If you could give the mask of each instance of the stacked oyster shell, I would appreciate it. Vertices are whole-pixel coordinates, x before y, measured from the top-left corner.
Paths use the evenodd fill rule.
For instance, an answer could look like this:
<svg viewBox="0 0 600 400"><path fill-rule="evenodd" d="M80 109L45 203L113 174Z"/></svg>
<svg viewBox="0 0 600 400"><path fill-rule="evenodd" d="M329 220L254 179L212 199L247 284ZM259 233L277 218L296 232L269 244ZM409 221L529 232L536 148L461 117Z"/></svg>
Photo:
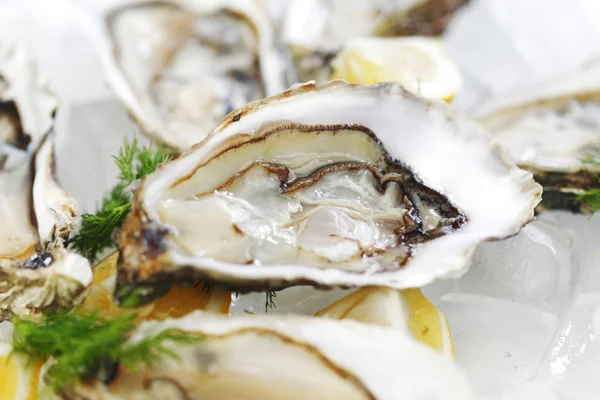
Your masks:
<svg viewBox="0 0 600 400"><path fill-rule="evenodd" d="M41 318L42 313L61 308L71 308L81 300L85 290L91 279L91 270L86 259L66 249L70 233L76 223L77 203L56 183L52 128L57 101L46 89L25 49L14 43L0 42L0 158L0 321L10 319L15 316L34 319Z"/></svg>
<svg viewBox="0 0 600 400"><path fill-rule="evenodd" d="M336 81L323 85L299 84L284 92L297 75L288 73L290 54L283 51L278 37L290 23L272 23L267 16L271 2L213 0L209 1L174 0L159 2L117 0L94 5L91 29L106 68L108 81L143 130L164 144L188 150L141 181L135 193L132 212L117 236L119 260L115 298L123 303L143 305L167 293L172 286L199 280L239 292L280 289L301 285L359 288L377 286L396 290L422 287L435 279L459 276L468 268L473 251L481 242L513 236L531 219L542 190L529 173L512 164L491 142L486 131L444 103L422 99L391 83L368 87ZM130 339L132 343L154 333L173 330L205 340L191 344L167 344L178 357L136 370L119 365L111 378L90 377L86 382L66 388L63 397L93 399L203 398L326 399L471 399L470 386L453 361L424 346L399 328L348 321L323 320L297 316L225 317L199 311L180 319L143 324ZM54 211L54 220L37 217L39 249L24 265L36 264L32 274L50 270L63 275L85 268L58 268L54 254L72 255L65 248L74 215L61 213L64 195L55 185L44 206ZM410 31L415 15L428 19L435 1L381 2L370 8L366 32L402 34ZM50 134L33 157L38 168L33 175L33 202L42 177L50 177ZM340 25L334 11L364 13L358 1L343 10L340 2L312 1L303 6L327 5L328 27ZM437 32L451 10L464 2L441 1L443 11L430 30ZM67 297L74 303L90 278L87 274ZM337 52L339 42L323 51Z"/></svg>
<svg viewBox="0 0 600 400"><path fill-rule="evenodd" d="M391 83L368 87L337 81L322 85L307 82L283 91L302 76L323 81L322 69L350 36L342 27L353 25L359 35L412 35L415 26L427 26L427 34L440 32L452 11L465 1L380 1L375 3L327 1L286 2L288 14L275 18L278 1L176 0L157 2L116 0L90 6L90 28L105 67L108 81L143 131L164 144L186 151L141 181L135 193L132 212L117 236L119 259L115 300L140 306L164 295L173 286L199 280L237 292L275 290L301 285L329 288L387 287L389 291L421 287L438 278L456 277L467 269L477 244L514 235L531 219L542 190L529 173L518 168L497 151L486 132L446 104L424 100ZM170 344L170 349L180 357L138 370L119 367L107 382L95 377L65 390L66 398L104 399L191 398L339 399L411 399L472 398L470 387L452 360L418 343L409 333L393 324L371 324L294 316L218 316L198 311L183 318L141 325L130 342L170 329L205 340L190 345ZM315 41L298 43L295 31L304 14L323 27ZM362 25L347 23L353 14ZM402 308L398 299L390 308Z"/></svg>

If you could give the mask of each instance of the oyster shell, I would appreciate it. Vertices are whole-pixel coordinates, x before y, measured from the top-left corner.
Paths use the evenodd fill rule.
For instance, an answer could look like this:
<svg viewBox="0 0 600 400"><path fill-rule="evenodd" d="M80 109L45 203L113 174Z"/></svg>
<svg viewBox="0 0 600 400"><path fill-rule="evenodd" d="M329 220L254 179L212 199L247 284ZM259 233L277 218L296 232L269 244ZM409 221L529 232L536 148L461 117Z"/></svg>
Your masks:
<svg viewBox="0 0 600 400"><path fill-rule="evenodd" d="M292 52L301 77L303 81L314 80L321 82L326 81L329 75L329 63L348 40L368 36L409 36L413 35L436 36L443 32L454 11L469 1L467 0L378 0L374 1L352 0L290 0L282 26L283 39Z"/></svg>
<svg viewBox="0 0 600 400"><path fill-rule="evenodd" d="M71 307L81 300L84 290L91 280L91 270L86 259L65 249L77 212L77 203L59 187L54 177L53 135L51 131L56 100L44 89L35 84L39 82L35 69L25 50L16 45L0 43L2 54L0 68L3 74L0 102L0 133L5 151L0 167L0 259L0 321L16 315L29 318L39 317L42 311L49 308ZM30 141L29 151L20 150Z"/></svg>
<svg viewBox="0 0 600 400"><path fill-rule="evenodd" d="M0 228L0 320L8 319L16 315L26 318L38 318L45 309L69 308L81 301L85 289L91 280L91 269L86 259L65 249L67 242L78 209L76 202L59 187L53 178L54 162L52 151L52 134L48 134L35 154L27 157L14 167L0 170L0 218L3 222Z"/></svg>
<svg viewBox="0 0 600 400"><path fill-rule="evenodd" d="M37 73L37 69L25 47L16 42L8 41L0 41L0 147L0 169L4 163L10 150L7 145L24 151L32 140L37 144L42 137L50 129L57 104L55 97L47 89L45 80Z"/></svg>
<svg viewBox="0 0 600 400"><path fill-rule="evenodd" d="M265 12L251 0L214 0L204 1L172 0L158 1L118 0L95 5L96 24L91 24L92 36L95 40L105 68L108 82L145 133L175 148L185 149L202 140L218 121L235 108L239 108L250 102L282 91L289 86L285 69L285 57L277 48L271 24Z"/></svg>
<svg viewBox="0 0 600 400"><path fill-rule="evenodd" d="M499 145L505 148L518 165L533 172L537 181L543 185L545 192L543 204L548 207L557 207L578 208L572 201L574 195L598 186L597 176L600 171L596 165L581 162L591 150L596 149L600 144L600 59L586 64L583 68L527 90L513 93L485 105L474 111L474 115L493 135L493 140Z"/></svg>
<svg viewBox="0 0 600 400"><path fill-rule="evenodd" d="M208 313L196 312L181 319L143 325L133 337L132 342L167 329L205 337L202 341L189 345L174 345L170 348L180 359L164 361L154 367L136 371L120 367L114 380L108 384L94 381L76 388L67 398L96 400L105 398L118 399L315 399L456 399L464 400L474 398L466 378L452 361L417 343L397 330L357 323L353 321L334 321L301 317L266 317L252 316L227 318Z"/></svg>
<svg viewBox="0 0 600 400"><path fill-rule="evenodd" d="M542 190L529 173L509 164L490 146L488 134L444 104L428 102L407 92L395 83L367 87L336 81L319 88L311 83L297 86L284 93L252 104L227 116L204 142L144 179L136 193L133 209L117 239L121 253L118 283L118 298L133 293L146 301L163 292L172 281L193 277L211 280L240 291L281 288L306 283L324 287L377 285L398 288L422 286L439 277L462 274L475 248L481 241L513 235L531 219Z"/></svg>

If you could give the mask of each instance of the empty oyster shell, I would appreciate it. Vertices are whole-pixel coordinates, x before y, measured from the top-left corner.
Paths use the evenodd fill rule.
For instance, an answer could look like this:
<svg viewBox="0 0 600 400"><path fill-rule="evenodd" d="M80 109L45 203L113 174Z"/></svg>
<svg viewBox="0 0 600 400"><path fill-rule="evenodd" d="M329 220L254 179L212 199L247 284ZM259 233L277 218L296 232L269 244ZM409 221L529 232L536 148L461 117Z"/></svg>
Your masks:
<svg viewBox="0 0 600 400"><path fill-rule="evenodd" d="M505 148L518 165L533 172L537 181L545 188L544 205L550 207L579 207L570 200L574 195L598 186L598 168L593 164L586 164L582 162L590 150L597 148L600 144L600 60L596 60L576 71L524 91L513 93L485 105L476 110L474 114L484 126L493 133L493 140L499 145Z"/></svg>
<svg viewBox="0 0 600 400"><path fill-rule="evenodd" d="M439 277L463 273L476 246L482 241L512 235L531 219L542 190L529 173L509 164L490 146L488 134L444 104L429 102L408 93L395 83L367 87L336 81L319 88L312 84L299 85L284 93L252 104L227 116L204 142L144 179L136 193L133 210L118 238L121 255L118 285L121 297L136 291L136 296L147 300L167 290L171 281L193 277L211 280L240 291L279 288L305 283L328 287L378 285L397 288L422 286Z"/></svg>
<svg viewBox="0 0 600 400"><path fill-rule="evenodd" d="M36 85L39 81L33 65L25 50L17 46L0 43L0 70L3 74L0 97L0 137L3 141L4 156L0 165L0 256L0 321L16 315L28 318L40 317L42 311L49 308L71 307L81 300L84 290L91 280L91 271L87 260L66 250L66 244L77 213L77 203L59 187L54 177L53 135L51 131L56 100L44 89ZM28 152L19 150L32 139Z"/></svg>
<svg viewBox="0 0 600 400"><path fill-rule="evenodd" d="M204 337L199 343L169 346L179 359L164 361L154 367L136 371L120 367L114 380L107 384L94 381L76 388L66 398L89 399L198 399L320 399L470 399L474 397L465 377L454 363L394 329L362 324L352 321L335 321L302 317L282 317L252 316L228 318L208 313L196 312L181 319L145 324L133 335L132 342L167 329Z"/></svg>
<svg viewBox="0 0 600 400"><path fill-rule="evenodd" d="M218 121L234 109L242 107L249 102L283 91L289 84L286 80L285 59L276 46L272 28L265 12L251 0L219 0L201 1L175 0L161 1L120 0L94 4L95 22L90 27L106 71L107 80L144 132L169 145L179 149L185 149L202 140Z"/></svg>

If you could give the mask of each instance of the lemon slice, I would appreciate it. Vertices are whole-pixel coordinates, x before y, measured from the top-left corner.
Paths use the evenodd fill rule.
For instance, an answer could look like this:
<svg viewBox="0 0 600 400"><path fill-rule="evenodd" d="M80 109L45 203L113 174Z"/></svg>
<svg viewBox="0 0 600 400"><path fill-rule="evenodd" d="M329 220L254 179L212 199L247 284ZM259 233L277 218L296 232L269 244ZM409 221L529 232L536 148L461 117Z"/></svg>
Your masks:
<svg viewBox="0 0 600 400"><path fill-rule="evenodd" d="M440 39L422 37L392 38L369 37L350 40L332 61L333 72L330 79L342 79L348 82L370 85L382 82L397 82L410 91L429 99L435 99L449 101L457 94L463 82L458 68L446 53L443 43Z"/></svg>
<svg viewBox="0 0 600 400"><path fill-rule="evenodd" d="M161 320L181 317L193 311L200 309L224 314L228 313L231 300L231 293L217 288L207 292L202 286L190 286L183 288L174 284L169 292L154 302L136 309L139 319L146 320ZM113 318L131 310L118 307L113 301L113 295L116 279L118 253L113 253L97 264L94 268L94 274L89 294L78 310L100 310L105 318Z"/></svg>
<svg viewBox="0 0 600 400"><path fill-rule="evenodd" d="M335 302L328 307L318 312L315 316L336 319L350 319L365 323L370 323L401 330L406 334L414 336L418 340L426 344L437 351L446 354L450 357L454 357L454 348L447 319L421 292L420 289L408 289L401 291L385 288L377 288L373 287L360 289Z"/></svg>
<svg viewBox="0 0 600 400"><path fill-rule="evenodd" d="M41 364L29 364L26 358L19 355L10 355L12 348L8 343L0 343L0 399L13 400L36 400L38 397L38 384Z"/></svg>

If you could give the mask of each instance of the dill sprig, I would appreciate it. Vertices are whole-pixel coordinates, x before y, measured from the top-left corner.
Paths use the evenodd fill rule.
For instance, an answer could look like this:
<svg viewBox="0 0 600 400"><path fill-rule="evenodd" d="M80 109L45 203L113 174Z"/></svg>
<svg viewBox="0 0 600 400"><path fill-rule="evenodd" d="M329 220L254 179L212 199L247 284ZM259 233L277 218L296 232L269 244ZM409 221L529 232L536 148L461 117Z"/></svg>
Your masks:
<svg viewBox="0 0 600 400"><path fill-rule="evenodd" d="M105 249L113 246L112 233L122 225L131 208L131 199L122 186L117 186L103 199L101 209L95 214L83 214L81 229L71 240L73 248L85 257L91 262L95 262L99 254Z"/></svg>
<svg viewBox="0 0 600 400"><path fill-rule="evenodd" d="M276 297L276 292L272 291L269 291L265 292L266 297L265 308L265 313L268 313L268 310L271 309L276 308L276 305L274 300Z"/></svg>
<svg viewBox="0 0 600 400"><path fill-rule="evenodd" d="M600 210L600 188L595 188L585 192L577 197L577 199L580 203L585 205L589 207L594 213ZM600 148L590 153L587 157L582 160L586 164L594 165L600 169Z"/></svg>
<svg viewBox="0 0 600 400"><path fill-rule="evenodd" d="M48 371L47 376L48 385L55 391L59 391L69 384L92 379L99 376L103 371L117 368L120 363L129 368L137 368L143 365L151 366L165 357L177 358L176 354L166 346L167 342L185 343L195 343L203 338L196 336L191 336L168 330L147 337L134 343L129 343L128 338L134 326L135 313L129 313L112 320L102 319L97 312L84 315L70 313L61 313L50 315L40 324L18 319L14 321L13 342L13 352L27 356L32 361L43 362L52 356L54 362Z"/></svg>
<svg viewBox="0 0 600 400"><path fill-rule="evenodd" d="M102 251L113 246L113 232L122 226L131 208L131 186L139 179L151 173L161 164L173 158L173 154L166 148L159 146L155 147L149 146L139 147L136 137L130 143L126 138L117 156L113 157L120 172L117 185L103 199L99 211L94 214L83 214L81 229L71 240L73 248L94 263Z"/></svg>

